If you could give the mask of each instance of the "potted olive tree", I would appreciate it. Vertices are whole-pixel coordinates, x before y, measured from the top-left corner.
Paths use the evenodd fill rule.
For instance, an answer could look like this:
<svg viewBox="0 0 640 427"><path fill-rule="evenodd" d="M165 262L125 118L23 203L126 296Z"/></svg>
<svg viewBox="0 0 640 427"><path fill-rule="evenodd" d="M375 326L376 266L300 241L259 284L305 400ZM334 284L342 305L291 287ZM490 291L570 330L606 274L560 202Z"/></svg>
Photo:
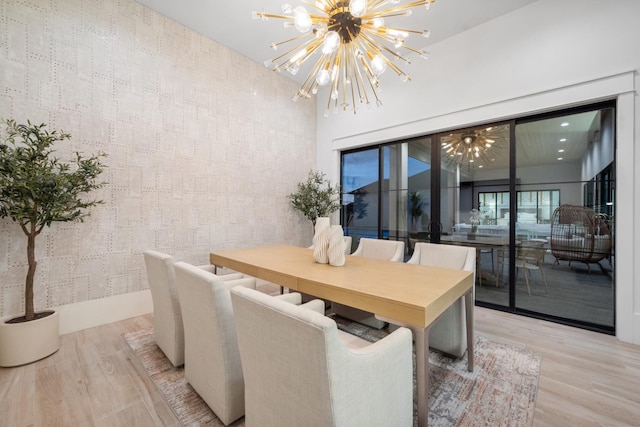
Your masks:
<svg viewBox="0 0 640 427"><path fill-rule="evenodd" d="M311 221L314 227L317 217L326 217L340 208L340 191L338 186L333 186L326 176L323 172L311 170L306 181L298 183L296 192L287 196L292 207L303 214L307 218Z"/></svg>
<svg viewBox="0 0 640 427"><path fill-rule="evenodd" d="M35 253L37 236L53 222L82 221L90 213L86 209L104 202L85 198L87 194L105 184L96 180L106 166L100 160L107 155L102 152L86 157L77 151L69 163L63 162L54 155L53 143L70 139L70 135L60 131L47 132L45 124L19 124L12 120L6 120L6 135L0 142L0 218L8 217L19 225L27 239L27 268L24 292L24 315L0 320L0 366L17 366L35 361L54 353L59 347L59 314L53 310L34 312L34 281L37 264Z"/></svg>

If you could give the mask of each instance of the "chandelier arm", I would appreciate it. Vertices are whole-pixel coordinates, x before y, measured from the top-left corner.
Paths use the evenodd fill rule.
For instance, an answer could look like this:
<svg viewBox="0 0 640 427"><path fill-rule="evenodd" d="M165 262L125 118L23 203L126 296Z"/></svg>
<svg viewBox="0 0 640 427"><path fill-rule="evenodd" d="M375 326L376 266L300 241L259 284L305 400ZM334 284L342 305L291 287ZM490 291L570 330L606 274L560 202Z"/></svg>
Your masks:
<svg viewBox="0 0 640 427"><path fill-rule="evenodd" d="M421 51L411 47L412 46L404 45L404 43L401 47L410 51L414 53L420 54L422 53Z"/></svg>
<svg viewBox="0 0 640 427"><path fill-rule="evenodd" d="M337 93L340 76L341 63L342 55L342 50L338 49L334 58L334 66L332 72L335 72L335 75L332 76L332 81L330 94L331 98L337 101L337 97L335 98L333 97L334 93Z"/></svg>
<svg viewBox="0 0 640 427"><path fill-rule="evenodd" d="M292 21L294 20L294 17L289 15L274 14L263 12L255 12L256 16L260 18L271 18L282 19Z"/></svg>
<svg viewBox="0 0 640 427"><path fill-rule="evenodd" d="M363 39L366 40L367 45L375 48L378 53L382 53L378 46L376 46L375 40L371 37L378 37L378 35L374 33L370 35L369 32L361 33ZM379 46L383 48L387 52L408 64L411 64L411 61L407 58L404 57L384 44L380 43ZM383 42L386 39L382 38Z"/></svg>
<svg viewBox="0 0 640 427"><path fill-rule="evenodd" d="M421 35L423 34L423 31L419 30L408 29L402 28L393 27L385 26L384 28L388 30L392 30L397 31L411 33Z"/></svg>
<svg viewBox="0 0 640 427"><path fill-rule="evenodd" d="M376 88L378 81L375 75L371 69L369 65L363 56L360 60L363 65L364 70L367 77L366 81L367 81L371 89L376 100L376 105L381 105L381 101L377 93Z"/></svg>
<svg viewBox="0 0 640 427"><path fill-rule="evenodd" d="M303 84L297 94L307 99L311 97L310 96L315 81L315 77L317 73L322 66L326 55L322 55L316 62L313 66L312 69L307 76Z"/></svg>
<svg viewBox="0 0 640 427"><path fill-rule="evenodd" d="M305 47L310 44L313 40L314 39L310 39L310 40L302 42L298 45L294 46L287 51L276 57L270 60L270 62L275 64L277 66L273 69L274 71L279 68L283 65L289 62L289 58L284 58L292 53L301 49ZM275 62L283 58L285 59L280 65Z"/></svg>
<svg viewBox="0 0 640 427"><path fill-rule="evenodd" d="M360 103L362 103L363 94L366 101L366 105L370 103L369 97L364 83L364 79L362 75L362 72L357 62L357 58L355 52L356 48L358 48L357 43L351 46L352 54L354 60L356 80L357 87Z"/></svg>
<svg viewBox="0 0 640 427"><path fill-rule="evenodd" d="M299 66L305 63L307 59L311 57L317 50L321 45L322 43L320 40L316 39L312 39L310 43L309 42L305 48L306 52L301 58L300 58L295 61L293 61L299 65Z"/></svg>
<svg viewBox="0 0 640 427"><path fill-rule="evenodd" d="M271 45L271 47L276 46L276 47L285 44L298 40L302 39L309 36L309 34L307 33L303 33L295 37L279 42L273 42Z"/></svg>

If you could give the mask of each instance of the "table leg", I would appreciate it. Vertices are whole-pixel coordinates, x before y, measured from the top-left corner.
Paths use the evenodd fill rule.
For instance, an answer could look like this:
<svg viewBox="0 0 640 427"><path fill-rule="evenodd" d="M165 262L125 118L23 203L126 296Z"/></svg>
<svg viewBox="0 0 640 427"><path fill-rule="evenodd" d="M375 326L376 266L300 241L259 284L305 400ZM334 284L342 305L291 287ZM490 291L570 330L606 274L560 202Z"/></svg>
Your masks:
<svg viewBox="0 0 640 427"><path fill-rule="evenodd" d="M473 287L464 295L465 301L465 316L466 320L467 342L468 368L468 372L473 372L474 368L474 308Z"/></svg>
<svg viewBox="0 0 640 427"><path fill-rule="evenodd" d="M428 423L428 416L429 404L428 400L429 382L429 334L430 326L424 329L414 328L415 337L416 359L417 404L418 416L418 427L427 427Z"/></svg>

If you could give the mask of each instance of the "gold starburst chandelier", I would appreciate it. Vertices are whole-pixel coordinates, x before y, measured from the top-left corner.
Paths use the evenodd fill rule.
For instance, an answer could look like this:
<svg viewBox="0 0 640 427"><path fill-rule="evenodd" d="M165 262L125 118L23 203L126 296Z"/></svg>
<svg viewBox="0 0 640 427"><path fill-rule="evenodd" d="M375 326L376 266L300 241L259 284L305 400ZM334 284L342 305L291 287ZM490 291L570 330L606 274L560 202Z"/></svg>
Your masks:
<svg viewBox="0 0 640 427"><path fill-rule="evenodd" d="M294 75L298 73L300 66L316 54L320 54L304 82L292 99L308 98L317 93L320 86L329 86L329 94L325 113L326 117L332 108L336 110L341 106L344 111L350 106L356 114L356 102L369 105L374 99L377 106L382 105L379 96L379 76L389 67L405 82L412 79L392 61L398 60L410 65L408 54L415 53L426 60L428 52L405 45L405 40L411 33L429 37L429 30L409 30L385 25L385 19L400 16L410 16L414 7L425 6L427 10L435 0L416 0L401 4L401 0L318 0L314 2L301 0L311 11L302 6L293 7L289 4L282 5L282 14L272 14L264 12L252 12L255 19L279 18L285 20L284 27L294 27L302 34L287 40L270 45L275 51L283 44L294 43L292 47L264 64L276 71L287 71Z"/></svg>
<svg viewBox="0 0 640 427"><path fill-rule="evenodd" d="M467 132L455 133L442 137L441 141L443 159L446 156L452 163L465 164L470 167L479 162L479 167L491 163L495 158L495 150L502 150L505 142L508 140L508 126L493 126L485 128L472 130Z"/></svg>

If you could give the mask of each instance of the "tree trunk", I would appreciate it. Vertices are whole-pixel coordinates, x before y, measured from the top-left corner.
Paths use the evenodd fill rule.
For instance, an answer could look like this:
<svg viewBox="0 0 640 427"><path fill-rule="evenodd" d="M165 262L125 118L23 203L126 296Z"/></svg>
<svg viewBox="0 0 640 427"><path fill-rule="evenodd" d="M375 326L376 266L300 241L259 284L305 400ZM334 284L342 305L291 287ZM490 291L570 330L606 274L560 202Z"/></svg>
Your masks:
<svg viewBox="0 0 640 427"><path fill-rule="evenodd" d="M34 227L32 227L31 233L27 235L28 239L27 253L28 259L28 269L25 286L25 320L30 321L34 319L34 280L37 263L35 257L35 245L36 233Z"/></svg>

